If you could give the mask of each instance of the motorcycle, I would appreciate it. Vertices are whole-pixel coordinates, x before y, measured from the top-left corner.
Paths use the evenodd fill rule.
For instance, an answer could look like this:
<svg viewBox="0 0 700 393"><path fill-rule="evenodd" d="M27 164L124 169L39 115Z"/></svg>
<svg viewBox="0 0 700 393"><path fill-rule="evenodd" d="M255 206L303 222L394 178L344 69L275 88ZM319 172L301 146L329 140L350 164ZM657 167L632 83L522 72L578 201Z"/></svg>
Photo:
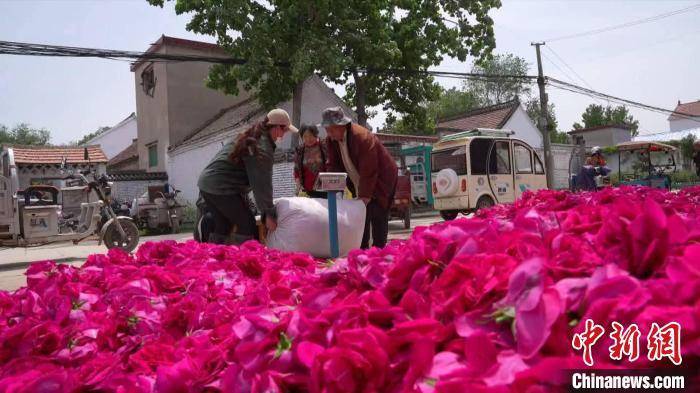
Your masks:
<svg viewBox="0 0 700 393"><path fill-rule="evenodd" d="M89 170L81 171L76 174L71 173L63 180L80 184L77 191L82 194L97 196L95 200L80 204L77 213L69 213L64 201L58 204L59 189L53 186L43 185L31 186L19 191L18 180L12 148L3 151L3 159L10 164L7 171L9 177L0 175L0 203L11 208L2 210L0 217L0 244L7 246L19 246L40 245L63 241L72 241L76 244L81 241L94 235L99 235L99 244L104 243L108 249L119 248L129 253L137 247L139 239L138 229L130 217L117 215L111 206L109 198L110 185L106 175L97 176ZM87 162L87 148L84 155ZM65 169L65 159L61 166Z"/></svg>
<svg viewBox="0 0 700 393"><path fill-rule="evenodd" d="M571 180L572 186L571 190L575 192L580 190L589 191L597 191L607 187L611 186L611 179L609 175L610 171L609 167L584 165L578 174L572 175Z"/></svg>

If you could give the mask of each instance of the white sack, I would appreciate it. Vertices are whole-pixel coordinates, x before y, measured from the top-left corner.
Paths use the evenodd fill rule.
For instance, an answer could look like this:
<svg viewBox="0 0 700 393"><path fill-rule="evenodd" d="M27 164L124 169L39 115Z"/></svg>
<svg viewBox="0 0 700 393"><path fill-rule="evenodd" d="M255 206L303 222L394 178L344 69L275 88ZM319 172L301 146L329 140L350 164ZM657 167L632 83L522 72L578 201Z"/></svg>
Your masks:
<svg viewBox="0 0 700 393"><path fill-rule="evenodd" d="M268 247L284 251L297 252L305 252L320 258L330 258L330 250L328 212L328 202L324 199L292 197L277 199L275 203L278 219L276 230L268 235L267 240ZM346 256L350 250L360 248L364 229L366 210L364 203L360 200L337 200L339 252L341 256Z"/></svg>

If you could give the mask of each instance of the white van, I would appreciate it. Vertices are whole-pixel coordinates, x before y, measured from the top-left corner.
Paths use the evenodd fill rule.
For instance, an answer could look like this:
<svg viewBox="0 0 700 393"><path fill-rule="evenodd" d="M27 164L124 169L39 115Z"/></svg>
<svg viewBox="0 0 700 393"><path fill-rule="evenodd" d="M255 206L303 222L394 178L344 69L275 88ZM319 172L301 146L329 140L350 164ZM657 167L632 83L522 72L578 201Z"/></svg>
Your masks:
<svg viewBox="0 0 700 393"><path fill-rule="evenodd" d="M524 141L510 137L514 132L506 130L477 129L442 137L434 146L431 154L432 172L432 188L434 196L434 209L439 210L444 220L453 220L460 212L466 213L479 209L492 206L497 203L512 203L527 190L537 190L546 188L546 177L543 162L533 148Z"/></svg>

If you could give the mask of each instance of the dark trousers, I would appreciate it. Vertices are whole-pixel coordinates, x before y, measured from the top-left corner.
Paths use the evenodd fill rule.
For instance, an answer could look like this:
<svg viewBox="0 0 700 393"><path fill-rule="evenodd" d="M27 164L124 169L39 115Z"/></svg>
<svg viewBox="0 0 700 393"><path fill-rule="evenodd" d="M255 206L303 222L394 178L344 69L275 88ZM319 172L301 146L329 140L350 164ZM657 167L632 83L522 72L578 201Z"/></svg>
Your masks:
<svg viewBox="0 0 700 393"><path fill-rule="evenodd" d="M246 199L242 194L224 195L217 195L201 192L201 194L205 201L208 209L212 212L215 223L213 233L216 234L215 239L220 240L215 242L223 241L233 232L240 237L257 238L257 227L254 215L249 207Z"/></svg>
<svg viewBox="0 0 700 393"><path fill-rule="evenodd" d="M305 191L307 190L304 191L309 197L314 198L318 198L327 199L328 197L326 192L314 191Z"/></svg>
<svg viewBox="0 0 700 393"><path fill-rule="evenodd" d="M374 199L369 202L367 206L364 232L361 247L363 249L369 249L370 232L372 239L372 246L382 248L386 245L388 236L388 225L390 212L389 208L383 208Z"/></svg>

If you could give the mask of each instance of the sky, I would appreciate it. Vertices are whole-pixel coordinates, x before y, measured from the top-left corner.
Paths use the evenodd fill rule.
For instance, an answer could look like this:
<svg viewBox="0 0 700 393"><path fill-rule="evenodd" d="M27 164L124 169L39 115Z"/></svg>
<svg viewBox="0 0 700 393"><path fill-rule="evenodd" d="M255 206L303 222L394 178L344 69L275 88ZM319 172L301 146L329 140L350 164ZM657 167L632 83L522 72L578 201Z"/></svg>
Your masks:
<svg viewBox="0 0 700 393"><path fill-rule="evenodd" d="M551 42L543 50L543 68L546 75L621 97L672 110L680 99L684 102L700 100L700 23L700 9L668 18L601 34ZM52 131L52 143L68 143L100 127L114 125L135 111L134 77L127 62L99 59L32 57L0 55L0 124L11 126L23 122ZM176 16L172 2L161 8L150 6L145 0L101 1L79 0L0 0L0 40L125 50L144 51L163 34L171 36L214 42L213 37L199 36L186 30L189 15ZM535 49L529 43L642 19L699 4L699 0L503 0L502 8L490 12L495 22L496 53L512 53L526 59L531 67L530 74L536 74ZM606 102L550 88L548 92L549 100L554 103L560 130L569 130L588 104ZM668 131L667 115L631 108L632 113L639 121L641 134ZM469 60L465 63L447 58L436 70L466 72L473 66ZM437 79L445 87L459 86L460 80ZM381 113L369 123L379 128L385 120ZM336 92L342 94L343 88L335 85Z"/></svg>

